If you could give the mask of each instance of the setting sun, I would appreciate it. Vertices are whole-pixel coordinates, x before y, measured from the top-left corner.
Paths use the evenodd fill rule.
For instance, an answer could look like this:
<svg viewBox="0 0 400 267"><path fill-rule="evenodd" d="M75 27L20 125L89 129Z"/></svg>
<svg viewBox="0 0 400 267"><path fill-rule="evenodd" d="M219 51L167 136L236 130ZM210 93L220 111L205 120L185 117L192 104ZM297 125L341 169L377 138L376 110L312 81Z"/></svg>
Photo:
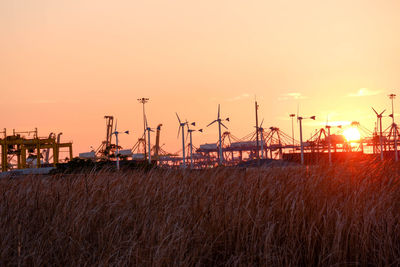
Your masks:
<svg viewBox="0 0 400 267"><path fill-rule="evenodd" d="M343 135L349 143L351 141L356 141L360 140L361 136L360 133L357 128L352 127L343 131Z"/></svg>

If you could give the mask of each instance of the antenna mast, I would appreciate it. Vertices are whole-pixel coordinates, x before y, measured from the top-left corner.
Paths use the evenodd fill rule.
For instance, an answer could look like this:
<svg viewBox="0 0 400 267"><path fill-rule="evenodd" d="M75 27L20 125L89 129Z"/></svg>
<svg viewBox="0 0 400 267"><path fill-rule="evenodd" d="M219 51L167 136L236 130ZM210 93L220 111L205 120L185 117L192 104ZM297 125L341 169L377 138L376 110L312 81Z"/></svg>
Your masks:
<svg viewBox="0 0 400 267"><path fill-rule="evenodd" d="M145 109L145 105L149 100L149 98L138 98L140 99L136 99L140 102L138 103L142 103L143 109L143 121L144 129L143 133L144 145L144 156L145 160L147 158L146 145L146 120ZM150 151L149 152L150 154Z"/></svg>
<svg viewBox="0 0 400 267"><path fill-rule="evenodd" d="M257 161L257 165L260 166L260 162L259 149L259 134L258 117L258 107L259 107L257 103L257 101L255 101L255 108L256 124L256 153Z"/></svg>
<svg viewBox="0 0 400 267"><path fill-rule="evenodd" d="M392 107L392 115L391 113L392 121L392 128L394 132L393 134L394 138L394 147L395 159L396 163L398 161L397 144L397 125L395 124L394 117L394 107L393 100L395 99L396 95L394 94L390 94L389 97L391 99Z"/></svg>
<svg viewBox="0 0 400 267"><path fill-rule="evenodd" d="M292 129L292 147L293 145L292 150L293 153L295 151L294 142L294 129L293 118L297 115L295 114L290 114L289 116L291 117Z"/></svg>

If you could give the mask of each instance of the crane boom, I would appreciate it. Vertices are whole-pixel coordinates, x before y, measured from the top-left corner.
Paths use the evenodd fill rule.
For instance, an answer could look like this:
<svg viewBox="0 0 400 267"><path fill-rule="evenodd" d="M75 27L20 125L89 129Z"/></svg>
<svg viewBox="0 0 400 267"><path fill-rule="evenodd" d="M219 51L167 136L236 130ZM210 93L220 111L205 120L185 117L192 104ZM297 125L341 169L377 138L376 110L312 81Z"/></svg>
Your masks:
<svg viewBox="0 0 400 267"><path fill-rule="evenodd" d="M112 134L114 117L112 116L104 116L104 117L106 120L106 136L105 140L104 140L96 151L96 157L101 158L109 159L110 153L114 146L112 143Z"/></svg>

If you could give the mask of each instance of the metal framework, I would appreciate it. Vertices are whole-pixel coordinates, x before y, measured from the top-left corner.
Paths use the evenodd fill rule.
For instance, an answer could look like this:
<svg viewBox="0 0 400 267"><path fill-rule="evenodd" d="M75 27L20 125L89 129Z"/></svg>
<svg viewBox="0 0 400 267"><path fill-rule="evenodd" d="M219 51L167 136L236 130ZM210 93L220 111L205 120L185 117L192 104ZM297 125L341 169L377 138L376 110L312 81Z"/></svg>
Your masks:
<svg viewBox="0 0 400 267"><path fill-rule="evenodd" d="M39 168L43 166L54 166L60 162L60 148L68 148L69 156L64 161L72 160L72 142L64 143L59 142L61 133L56 136L56 134L52 133L47 137L39 137L37 129L33 131L21 132L16 132L14 129L12 135L8 135L5 128L3 132L4 137L0 139L1 151L1 164L3 172L16 168L21 169L34 167ZM32 133L32 137L27 137L23 134L30 136ZM50 151L52 151L52 155L50 158ZM48 162L52 159L52 163Z"/></svg>
<svg viewBox="0 0 400 267"><path fill-rule="evenodd" d="M103 117L106 119L106 138L96 150L95 152L96 158L101 159L107 159L107 161L111 157L115 155L116 147L116 145L112 143L112 137L114 121L114 117L107 115Z"/></svg>
<svg viewBox="0 0 400 267"><path fill-rule="evenodd" d="M377 115L377 126L374 131L370 131L357 122L352 122L349 127L357 128L361 136L361 140L347 141L344 135L345 126L333 133L333 126L326 125L322 128L315 131L308 140L300 142L294 139L293 120L296 114L289 114L292 121L292 132L291 136L282 131L277 127L270 127L264 130L258 123L258 118L256 118L256 129L242 138L236 138L230 131L221 132L216 143L203 144L198 147L194 147L191 141L182 147L185 151L181 150L175 153L169 153L160 148L159 139L161 123L157 128L156 145L146 152L146 141L144 137L139 139L132 149L131 160L144 160L148 152L152 153L159 166L177 167L183 165L184 154L192 155L193 168L207 168L221 165L232 166L248 161L259 161L261 152L261 159L273 159L308 163L325 162L333 162L347 158L353 155L359 159L370 157L376 158L380 153L381 159L397 158L397 137L400 136L400 132L394 120L392 110L392 124L383 131L381 118L383 113ZM113 116L106 116L107 133L106 138L97 152L108 159L113 156L114 150L110 135L113 127ZM218 111L218 118L210 124L221 121ZM256 114L258 106L255 102ZM298 117L299 121L306 118ZM316 119L312 115L309 119ZM189 122L184 122L185 126Z"/></svg>
<svg viewBox="0 0 400 267"><path fill-rule="evenodd" d="M368 157L376 157L380 152L379 133L376 131L373 132L364 127L357 122L352 122L349 127L357 128L361 135L361 139L356 141L347 141L342 133L345 129L341 128L329 135L326 128L317 129L308 140L303 142L305 163L328 162L329 148L332 150L332 161L342 160L349 157L357 157L361 159ZM300 162L300 142L294 139L290 136L276 127L271 127L265 132L263 128L259 128L259 134L262 130L262 139L261 141L263 152L267 159L281 159L291 161ZM242 162L247 161L257 160L257 149L260 149L260 145L257 145L256 139L257 133L254 131L242 138L237 138L229 132L223 132L222 139L223 161L225 165L236 165ZM200 168L216 166L219 160L218 153L220 144L218 142L209 144L203 144L196 148L196 154L195 167ZM386 158L394 156L395 144L394 136L400 136L400 132L396 124L393 124L384 131L382 137L384 154Z"/></svg>
<svg viewBox="0 0 400 267"><path fill-rule="evenodd" d="M195 153L193 153L193 168L208 168L218 166L220 161L219 152L221 146L222 150L222 161L225 166L233 166L248 161L257 161L257 153L261 153L266 156L266 159L272 159L301 162L301 149L300 142L276 127L271 127L265 130L259 126L258 133L261 137L257 146L257 129L242 138L238 138L228 131L223 132L221 138L221 143L218 141L214 143L203 144L198 147L193 147ZM382 149L385 158L394 158L394 152L396 147L395 140L395 136L400 136L400 131L395 123L382 132L382 139L377 129L371 131L361 125L357 122L352 122L348 127L357 128L361 135L361 139L356 141L347 141L343 135L347 127L336 127L334 132L334 127L326 127L316 130L309 139L303 141L303 150L304 162L307 164L320 162L334 162L346 160L353 158L358 160L362 160L368 158L377 158L381 152L380 139L383 142ZM181 165L183 158L177 155L181 154L181 150L173 154L170 154L160 149L159 166L177 167ZM190 143L185 146L186 151L190 149Z"/></svg>

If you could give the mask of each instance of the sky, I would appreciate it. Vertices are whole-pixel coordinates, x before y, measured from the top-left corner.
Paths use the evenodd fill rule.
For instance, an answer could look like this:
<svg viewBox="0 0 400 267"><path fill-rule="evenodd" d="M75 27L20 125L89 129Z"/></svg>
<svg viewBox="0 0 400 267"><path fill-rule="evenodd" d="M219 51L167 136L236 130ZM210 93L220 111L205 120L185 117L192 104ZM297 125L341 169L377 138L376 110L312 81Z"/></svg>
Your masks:
<svg viewBox="0 0 400 267"><path fill-rule="evenodd" d="M275 126L287 133L291 133L290 112L305 116L317 115L317 121L304 121L304 137L309 137L314 129L325 125L327 118L331 121L358 121L372 131L376 118L371 107L391 113L389 93L398 93L400 86L400 38L398 32L400 25L400 1L345 0L325 1L318 0L244 1L190 1L186 0L106 1L102 0L90 1L15 0L0 2L0 87L2 100L0 107L0 128L27 130L38 127L40 136L46 136L51 132L63 132L62 141L73 141L74 155L98 147L105 136L105 115L113 115L118 121L118 130L131 130L131 135L120 135L120 144L125 148L132 148L143 131L142 108L136 98L147 97L151 99L146 105L148 124L154 128L162 122L161 143L166 151L175 152L181 148L181 141L177 138L178 124L175 113L203 127L216 118L218 103L223 117L230 117L229 130L236 137L242 137L255 130L254 99L260 104L259 119L264 119L264 128ZM217 142L218 128L213 124L203 132L193 134L194 145ZM384 118L384 125L389 126L390 118ZM400 93L394 104L399 107Z"/></svg>

